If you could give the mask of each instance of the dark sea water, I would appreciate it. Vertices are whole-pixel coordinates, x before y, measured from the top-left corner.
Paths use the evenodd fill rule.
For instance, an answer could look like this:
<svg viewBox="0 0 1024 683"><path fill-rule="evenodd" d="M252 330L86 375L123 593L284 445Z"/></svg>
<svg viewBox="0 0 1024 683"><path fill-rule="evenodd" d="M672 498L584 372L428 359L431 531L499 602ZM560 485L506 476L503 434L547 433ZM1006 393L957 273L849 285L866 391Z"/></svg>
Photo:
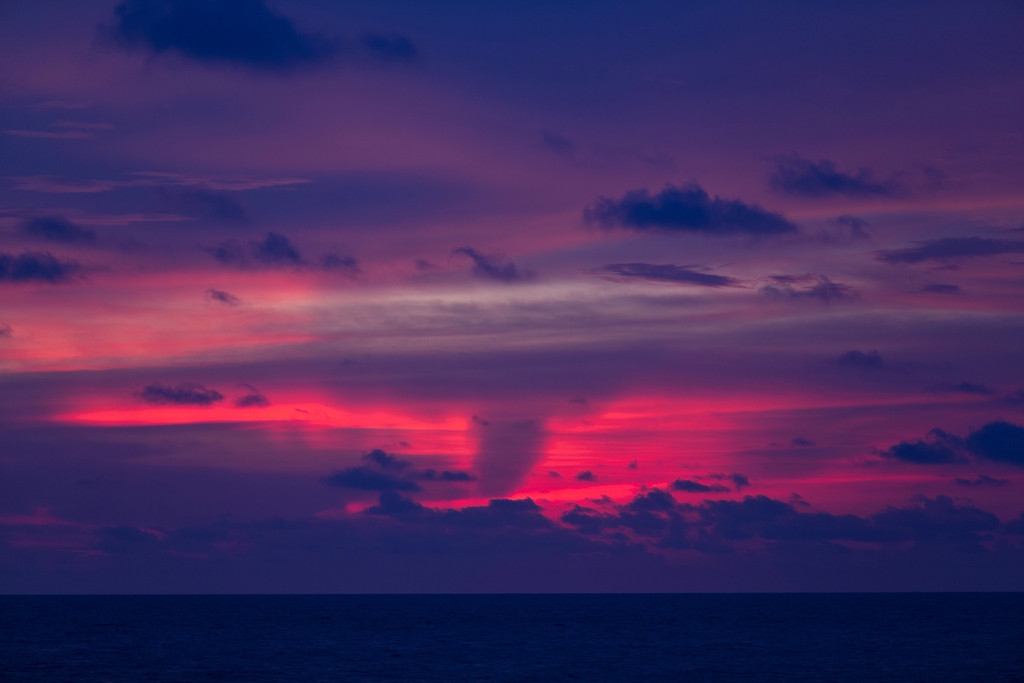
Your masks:
<svg viewBox="0 0 1024 683"><path fill-rule="evenodd" d="M1024 594L748 594L742 595L252 596L0 597L0 680L41 682L346 681L617 682L759 681L910 682L968 681L989 683L1024 681Z"/></svg>

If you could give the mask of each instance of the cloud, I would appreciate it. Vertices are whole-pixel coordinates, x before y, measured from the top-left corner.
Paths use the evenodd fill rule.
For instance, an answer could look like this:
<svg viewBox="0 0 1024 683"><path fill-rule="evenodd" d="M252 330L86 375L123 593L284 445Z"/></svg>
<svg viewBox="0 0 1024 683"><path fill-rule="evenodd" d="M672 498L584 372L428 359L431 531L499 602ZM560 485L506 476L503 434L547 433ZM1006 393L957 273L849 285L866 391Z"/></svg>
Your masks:
<svg viewBox="0 0 1024 683"><path fill-rule="evenodd" d="M1009 483L1010 480L1006 479L998 479L985 475L979 475L976 479L955 478L954 481L957 485L972 487L982 486L986 487L999 486L1003 486Z"/></svg>
<svg viewBox="0 0 1024 683"><path fill-rule="evenodd" d="M570 157L576 152L577 145L563 135L549 131L541 131L541 143L550 151L561 156Z"/></svg>
<svg viewBox="0 0 1024 683"><path fill-rule="evenodd" d="M1008 393L1001 398L1005 402L1013 404L1019 404L1024 403L1024 389L1020 389Z"/></svg>
<svg viewBox="0 0 1024 683"><path fill-rule="evenodd" d="M612 539L621 530L627 530L655 547L698 551L717 554L735 552L737 545L759 540L771 543L825 543L849 541L896 544L907 542L949 542L981 548L980 543L1001 527L996 515L968 506L959 506L946 496L918 499L915 504L904 508L891 507L868 517L812 512L800 512L791 504L764 496L747 496L740 500L706 500L699 505L678 503L666 492L654 489L609 513L578 506L561 516L561 521L587 535Z"/></svg>
<svg viewBox="0 0 1024 683"><path fill-rule="evenodd" d="M422 487L414 482L378 470L367 466L360 466L346 468L326 478L325 484L364 491L421 491Z"/></svg>
<svg viewBox="0 0 1024 683"><path fill-rule="evenodd" d="M928 441L919 440L901 442L891 447L882 453L883 457L900 460L917 464L938 464L962 462L964 459L961 453L963 446L962 440L958 437L936 428L928 433Z"/></svg>
<svg viewBox="0 0 1024 683"><path fill-rule="evenodd" d="M224 397L221 393L215 390L209 389L202 385L193 383L182 383L172 387L157 383L143 387L142 391L135 393L136 397L144 402L156 405L188 405L209 406L216 402L222 401Z"/></svg>
<svg viewBox="0 0 1024 683"><path fill-rule="evenodd" d="M584 470L577 473L574 477L577 481L582 481L591 482L596 480L598 478L592 472L588 470Z"/></svg>
<svg viewBox="0 0 1024 683"><path fill-rule="evenodd" d="M884 451L882 456L922 464L963 462L968 454L978 458L1024 466L1024 427L1001 420L997 420L984 425L964 438L957 436L936 428L928 433L928 441L902 442Z"/></svg>
<svg viewBox="0 0 1024 683"><path fill-rule="evenodd" d="M21 230L22 234L35 238L48 241L71 244L93 244L96 240L96 233L92 230L81 227L61 216L56 215L38 217L27 220L22 226Z"/></svg>
<svg viewBox="0 0 1024 683"><path fill-rule="evenodd" d="M730 489L720 484L707 485L694 480L677 479L669 485L672 490L688 493L716 493L729 492Z"/></svg>
<svg viewBox="0 0 1024 683"><path fill-rule="evenodd" d="M780 214L768 211L755 204L709 196L707 192L696 183L678 187L669 184L655 196L645 189L630 191L619 200L602 197L584 212L585 220L609 228L618 227L639 232L655 231L671 233L682 232L715 235L743 234L763 237L797 232L797 227Z"/></svg>
<svg viewBox="0 0 1024 683"><path fill-rule="evenodd" d="M935 283L924 285L920 291L939 294L961 294L961 289L958 285Z"/></svg>
<svg viewBox="0 0 1024 683"><path fill-rule="evenodd" d="M322 254L320 260L320 265L324 270L329 271L345 272L352 275L360 274L361 270L357 259L351 256L341 256L334 253Z"/></svg>
<svg viewBox="0 0 1024 683"><path fill-rule="evenodd" d="M814 445L814 442L802 437L797 437L791 440L791 445L798 447L809 447Z"/></svg>
<svg viewBox="0 0 1024 683"><path fill-rule="evenodd" d="M844 367L863 370L879 370L885 367L885 362L877 350L872 350L865 353L859 350L850 350L839 357L836 361L839 366Z"/></svg>
<svg viewBox="0 0 1024 683"><path fill-rule="evenodd" d="M193 217L226 224L243 224L248 223L249 219L245 209L232 197L228 194L203 188L185 189L186 190L162 188L160 194L172 206L174 211Z"/></svg>
<svg viewBox="0 0 1024 683"><path fill-rule="evenodd" d="M840 196L849 198L892 197L906 194L906 189L896 179L878 180L870 169L862 168L855 173L840 172L832 161L824 160L815 162L792 155L775 158L776 167L769 177L770 186L783 193L796 196L816 197Z"/></svg>
<svg viewBox="0 0 1024 683"><path fill-rule="evenodd" d="M126 0L115 7L113 22L102 29L104 36L126 49L142 50L158 55L173 52L206 64L233 64L268 70L279 70L323 63L335 56L338 50L337 42L322 36L300 32L291 19L274 11L262 0Z"/></svg>
<svg viewBox="0 0 1024 683"><path fill-rule="evenodd" d="M1008 254L1024 253L1024 241L1004 240L979 237L963 237L961 238L946 238L917 242L919 246L901 249L875 252L877 260L892 264L913 264L929 261L951 261L969 258Z"/></svg>
<svg viewBox="0 0 1024 683"><path fill-rule="evenodd" d="M700 272L685 267L672 264L621 263L607 265L593 269L589 272L604 276L608 279L619 281L626 280L645 280L691 284L712 287L733 286L741 282L731 277Z"/></svg>
<svg viewBox="0 0 1024 683"><path fill-rule="evenodd" d="M11 327L6 324L0 323L0 338L10 337L13 335L13 331Z"/></svg>
<svg viewBox="0 0 1024 683"><path fill-rule="evenodd" d="M977 395L991 395L993 392L986 385L966 382L961 382L961 383L944 387L947 391Z"/></svg>
<svg viewBox="0 0 1024 683"><path fill-rule="evenodd" d="M207 299L221 303L233 307L238 306L241 302L239 298L227 292L211 288L205 291L205 296Z"/></svg>
<svg viewBox="0 0 1024 683"><path fill-rule="evenodd" d="M96 137L94 133L86 131L76 130L54 131L24 130L26 129L10 129L2 131L4 134L18 137L44 139L92 139Z"/></svg>
<svg viewBox="0 0 1024 683"><path fill-rule="evenodd" d="M973 454L990 460L1024 466L1024 427L1000 420L985 425L980 429L972 433L964 440L967 450Z"/></svg>
<svg viewBox="0 0 1024 683"><path fill-rule="evenodd" d="M68 260L59 260L47 252L25 252L20 254L0 253L0 282L11 282L15 283L32 282L46 282L51 284L64 283L77 278L80 274L82 269L77 262Z"/></svg>
<svg viewBox="0 0 1024 683"><path fill-rule="evenodd" d="M521 271L511 260L501 255L485 255L470 247L459 247L452 250L452 255L463 255L469 257L474 263L473 271L477 276L504 282L515 282L530 279L533 274L528 271Z"/></svg>
<svg viewBox="0 0 1024 683"><path fill-rule="evenodd" d="M242 388L248 389L248 393L235 399L234 403L236 407L243 408L259 408L268 407L270 403L266 396L253 386L248 384L242 384Z"/></svg>
<svg viewBox="0 0 1024 683"><path fill-rule="evenodd" d="M286 236L269 231L265 239L259 241L251 240L248 245L244 247L238 240L228 240L207 251L220 263L244 268L258 266L278 268L292 266L302 266L306 263L296 248Z"/></svg>
<svg viewBox="0 0 1024 683"><path fill-rule="evenodd" d="M474 481L476 479L470 473L456 470L445 470L440 472L431 468L420 470L416 469L411 462L400 459L380 449L374 449L363 456L366 466L350 467L335 473L324 480L327 484L366 491L403 491L410 492L421 491L422 487L416 482L420 481L453 483ZM377 511L371 514L388 514Z"/></svg>
<svg viewBox="0 0 1024 683"><path fill-rule="evenodd" d="M832 281L824 275L787 276L783 275L769 277L773 284L766 285L760 288L761 293L775 297L816 299L824 303L830 303L836 301L855 299L859 297L858 293L850 286Z"/></svg>

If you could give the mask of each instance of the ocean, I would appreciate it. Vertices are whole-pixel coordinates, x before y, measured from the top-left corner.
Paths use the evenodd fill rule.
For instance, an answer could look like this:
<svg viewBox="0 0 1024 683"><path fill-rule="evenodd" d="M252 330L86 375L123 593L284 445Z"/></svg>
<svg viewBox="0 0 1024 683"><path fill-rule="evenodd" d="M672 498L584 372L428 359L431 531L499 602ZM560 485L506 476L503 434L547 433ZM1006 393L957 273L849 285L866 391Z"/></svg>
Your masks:
<svg viewBox="0 0 1024 683"><path fill-rule="evenodd" d="M0 596L0 680L7 682L313 682L638 682L717 682L802 681L896 683L979 682L1024 682L1024 594L963 594L376 595L265 596Z"/></svg>

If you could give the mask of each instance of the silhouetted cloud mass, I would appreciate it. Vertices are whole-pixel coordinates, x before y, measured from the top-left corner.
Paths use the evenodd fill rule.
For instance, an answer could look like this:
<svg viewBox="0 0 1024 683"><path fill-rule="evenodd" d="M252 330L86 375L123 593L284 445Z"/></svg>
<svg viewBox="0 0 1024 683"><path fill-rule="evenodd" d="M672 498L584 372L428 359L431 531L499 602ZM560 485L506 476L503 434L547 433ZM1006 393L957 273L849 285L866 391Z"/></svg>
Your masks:
<svg viewBox="0 0 1024 683"><path fill-rule="evenodd" d="M61 216L40 216L27 220L22 227L22 233L33 238L54 242L70 244L90 244L95 242L97 237L95 231L78 225Z"/></svg>
<svg viewBox="0 0 1024 683"><path fill-rule="evenodd" d="M533 275L528 271L522 271L509 259L501 255L486 255L470 247L459 247L452 250L452 255L463 255L469 257L474 263L473 273L481 277L504 282L514 282L528 279Z"/></svg>
<svg viewBox="0 0 1024 683"><path fill-rule="evenodd" d="M363 456L364 466L348 467L328 477L323 481L330 485L365 491L404 491L409 492L422 491L422 486L415 482L421 481L453 483L475 481L475 477L467 472L455 470L444 470L439 472L432 468L421 470L416 469L412 462L400 459L380 449L374 449ZM388 514L379 510L371 514ZM394 499L388 499L393 503L399 502Z"/></svg>
<svg viewBox="0 0 1024 683"><path fill-rule="evenodd" d="M764 294L774 297L800 299L815 299L825 303L859 298L857 292L851 287L845 284L834 282L824 275L788 276L770 276L771 283L761 287L759 291Z"/></svg>
<svg viewBox="0 0 1024 683"><path fill-rule="evenodd" d="M75 261L58 259L48 252L25 252L20 254L0 253L0 282L22 283L35 282L43 282L52 284L65 283L76 279L82 272L81 266Z"/></svg>
<svg viewBox="0 0 1024 683"><path fill-rule="evenodd" d="M730 492L729 488L717 483L709 485L693 480L676 479L669 485L672 490L688 493L717 493Z"/></svg>
<svg viewBox="0 0 1024 683"><path fill-rule="evenodd" d="M807 197L816 197L839 196L850 198L879 197L890 197L905 194L905 188L896 180L878 180L870 169L862 168L854 173L839 171L833 162L826 160L815 162L794 155L775 158L776 167L770 176L769 181L773 188L786 194Z"/></svg>
<svg viewBox="0 0 1024 683"><path fill-rule="evenodd" d="M959 238L946 238L917 242L918 246L901 249L876 252L876 259L891 264L913 264L929 261L951 261L969 258L1007 254L1024 253L1024 241L1006 240L978 237L961 237ZM926 289L926 291L942 291L942 293L951 293L947 291Z"/></svg>
<svg viewBox="0 0 1024 683"><path fill-rule="evenodd" d="M224 397L221 393L215 390L209 389L202 385L193 383L182 383L175 386L167 386L157 383L145 386L140 392L135 394L141 401L156 405L186 405L209 406L216 402L222 401Z"/></svg>
<svg viewBox="0 0 1024 683"><path fill-rule="evenodd" d="M205 297L210 300L234 307L241 303L237 297L227 292L211 288L205 291Z"/></svg>
<svg viewBox="0 0 1024 683"><path fill-rule="evenodd" d="M595 481L597 477L592 472L588 470L584 470L577 473L574 478L579 481L585 481L590 482Z"/></svg>
<svg viewBox="0 0 1024 683"><path fill-rule="evenodd" d="M987 424L967 437L964 442L968 450L973 454L990 460L1024 466L1024 427L1000 420Z"/></svg>
<svg viewBox="0 0 1024 683"><path fill-rule="evenodd" d="M928 440L906 441L898 443L883 452L883 457L919 464L934 464L959 462L964 460L961 451L963 447L963 441L958 437L936 428L928 432Z"/></svg>
<svg viewBox="0 0 1024 683"><path fill-rule="evenodd" d="M241 65L259 69L276 70L323 63L339 52L337 42L318 35L299 32L291 19L274 11L262 0L126 0L115 7L113 23L103 29L106 36L125 48L143 50L156 55L172 52L203 63L223 63Z"/></svg>
<svg viewBox="0 0 1024 683"><path fill-rule="evenodd" d="M685 186L666 185L662 191L653 195L646 189L630 191L620 199L600 198L584 212L585 220L608 228L617 227L635 231L684 232L714 235L744 234L754 236L770 236L797 232L797 227L780 214L768 211L757 205L718 197L712 197L695 182Z"/></svg>
<svg viewBox="0 0 1024 683"><path fill-rule="evenodd" d="M259 408L268 407L270 404L269 400L255 387L249 384L245 384L241 387L246 389L248 393L235 399L234 403L236 407L243 408Z"/></svg>
<svg viewBox="0 0 1024 683"><path fill-rule="evenodd" d="M958 485L972 487L982 486L986 487L997 486L1003 486L1009 484L1009 479L999 479L986 475L979 475L976 479L956 478L953 481Z"/></svg>
<svg viewBox="0 0 1024 683"><path fill-rule="evenodd" d="M734 285L741 282L735 278L696 271L689 268L672 264L621 263L617 264L609 264L589 271L613 280L646 280L700 285L710 287L718 287Z"/></svg>
<svg viewBox="0 0 1024 683"><path fill-rule="evenodd" d="M1024 466L1024 427L1001 420L997 420L986 424L964 438L954 435L937 428L930 431L927 436L927 441L905 441L895 445L883 452L883 456L920 464L963 462L968 455L992 461Z"/></svg>

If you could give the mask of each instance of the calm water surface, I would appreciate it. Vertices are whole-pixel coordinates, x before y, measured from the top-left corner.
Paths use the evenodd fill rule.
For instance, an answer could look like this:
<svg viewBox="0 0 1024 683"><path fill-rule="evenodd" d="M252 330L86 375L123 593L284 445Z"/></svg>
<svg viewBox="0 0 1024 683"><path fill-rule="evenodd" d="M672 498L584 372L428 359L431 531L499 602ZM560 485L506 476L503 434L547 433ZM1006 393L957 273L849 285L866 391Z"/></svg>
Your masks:
<svg viewBox="0 0 1024 683"><path fill-rule="evenodd" d="M14 682L93 682L318 681L641 682L821 681L838 682L1024 682L1024 594L928 594L790 595L511 595L489 596L220 596L0 597L0 680Z"/></svg>

